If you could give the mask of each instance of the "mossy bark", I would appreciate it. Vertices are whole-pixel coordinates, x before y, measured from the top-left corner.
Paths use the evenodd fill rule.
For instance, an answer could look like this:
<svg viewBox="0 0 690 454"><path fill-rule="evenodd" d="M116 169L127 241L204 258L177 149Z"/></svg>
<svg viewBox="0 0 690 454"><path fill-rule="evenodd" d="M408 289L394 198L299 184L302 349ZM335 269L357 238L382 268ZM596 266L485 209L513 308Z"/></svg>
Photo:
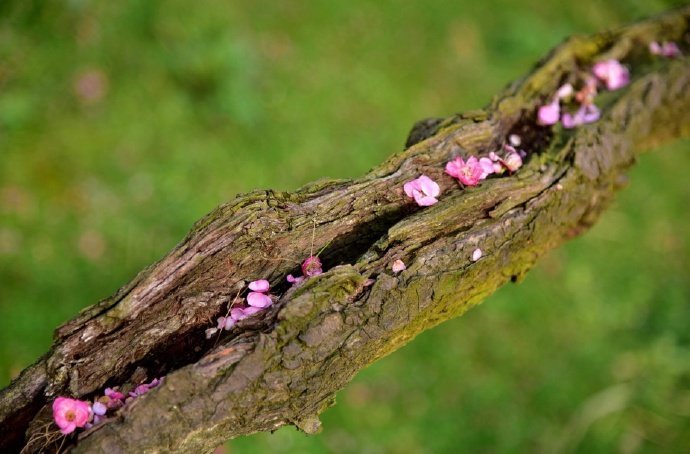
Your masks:
<svg viewBox="0 0 690 454"><path fill-rule="evenodd" d="M26 444L42 422L50 418L49 404L57 394L86 399L110 386L166 375L165 383L120 411L115 417L69 441L71 449L82 452L208 452L227 439L292 423L309 434L319 430L318 414L334 403L334 395L361 369L405 344L419 333L471 308L508 281L519 280L545 253L591 226L625 181L625 173L640 152L673 138L690 135L690 63L687 58L655 59L646 51L649 41L675 40L687 51L690 6L651 19L596 36L571 38L551 52L530 74L510 85L485 110L420 122L411 132L406 148L358 180L318 181L293 193L262 191L241 195L204 217L175 249L111 297L82 311L77 317L56 330L53 349L25 371L0 394L1 450L38 450L40 443ZM619 58L631 67L633 81L627 88L597 97L602 113L601 121L572 130L537 127L534 112L561 86L602 58ZM499 148L511 132L521 135L528 154L525 166L513 175L489 179L477 187L463 189L443 172L443 164L456 155L483 154ZM250 280L269 278L278 301L266 312L246 320L220 338L205 339L204 333ZM415 207L402 192L403 183L422 174L432 177L443 187L439 204L426 208ZM319 249L327 272L293 288L285 285L285 275L298 272L299 262ZM395 275L391 270L393 260L403 259L408 269ZM484 253L477 262L470 260L476 247Z"/></svg>

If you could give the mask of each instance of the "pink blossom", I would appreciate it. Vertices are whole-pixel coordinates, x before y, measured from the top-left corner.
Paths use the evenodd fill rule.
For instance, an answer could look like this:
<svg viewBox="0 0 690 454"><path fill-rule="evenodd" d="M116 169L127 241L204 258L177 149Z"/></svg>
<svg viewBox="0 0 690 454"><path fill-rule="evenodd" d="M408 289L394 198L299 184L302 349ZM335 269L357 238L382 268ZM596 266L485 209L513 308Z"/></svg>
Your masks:
<svg viewBox="0 0 690 454"><path fill-rule="evenodd" d="M54 400L52 407L53 411L53 417L61 432L66 435L72 433L78 427L85 427L92 415L89 403L79 400L63 397L59 397Z"/></svg>
<svg viewBox="0 0 690 454"><path fill-rule="evenodd" d="M446 173L458 179L463 184L467 186L476 186L482 178L484 171L479 161L476 157L472 156L465 161L461 157L457 156L454 160L447 163L445 169Z"/></svg>
<svg viewBox="0 0 690 454"><path fill-rule="evenodd" d="M421 176L404 184L404 191L408 197L413 198L419 206L430 206L438 202L437 197L440 193L440 188L438 184L425 175L421 175Z"/></svg>
<svg viewBox="0 0 690 454"><path fill-rule="evenodd" d="M402 260L398 259L393 262L391 268L394 273L398 273L406 269L406 265L405 264Z"/></svg>
<svg viewBox="0 0 690 454"><path fill-rule="evenodd" d="M652 54L661 56L669 58L675 58L680 57L681 54L680 49L675 42L664 42L661 44L655 41L654 41L649 44L649 49Z"/></svg>
<svg viewBox="0 0 690 454"><path fill-rule="evenodd" d="M628 69L617 60L609 59L610 60L601 61L595 64L592 68L593 74L604 83L609 90L616 90L625 86L630 82L630 75Z"/></svg>
<svg viewBox="0 0 690 454"><path fill-rule="evenodd" d="M542 106L538 109L537 118L537 124L544 126L552 125L558 122L560 115L560 106L558 98L556 98L550 103Z"/></svg>
<svg viewBox="0 0 690 454"><path fill-rule="evenodd" d="M323 272L322 264L320 260L317 256L309 256L304 261L301 266L302 271L305 278L311 277L322 274Z"/></svg>
<svg viewBox="0 0 690 454"><path fill-rule="evenodd" d="M263 293L255 292L250 292L247 296L247 303L251 306L258 308L266 308L272 305L272 301L270 296Z"/></svg>
<svg viewBox="0 0 690 454"><path fill-rule="evenodd" d="M266 292L270 289L270 285L268 281L264 279L254 281L250 282L248 286L250 290L257 292Z"/></svg>
<svg viewBox="0 0 690 454"><path fill-rule="evenodd" d="M585 124L597 121L600 117L600 110L593 104L587 104L581 106L575 114L564 113L561 121L564 128L570 129Z"/></svg>

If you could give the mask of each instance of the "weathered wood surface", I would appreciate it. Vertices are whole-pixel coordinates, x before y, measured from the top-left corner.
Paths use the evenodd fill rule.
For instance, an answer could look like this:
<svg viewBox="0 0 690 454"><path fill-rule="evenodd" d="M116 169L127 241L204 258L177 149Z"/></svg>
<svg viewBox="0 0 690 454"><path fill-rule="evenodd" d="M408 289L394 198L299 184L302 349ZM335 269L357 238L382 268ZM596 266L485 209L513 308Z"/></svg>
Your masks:
<svg viewBox="0 0 690 454"><path fill-rule="evenodd" d="M625 182L625 173L639 153L670 139L690 135L690 63L687 58L661 59L650 56L646 45L653 40L676 40L687 52L690 7L596 36L571 38L551 52L530 74L507 87L485 110L420 122L408 139L407 147L358 180L318 181L293 193L262 191L241 195L203 218L174 250L106 300L88 308L56 330L53 348L0 394L0 452L22 449L28 424L46 418L46 407L57 394L86 399L110 386L166 374L166 383L127 407L117 417L81 435L73 450L84 452L208 452L226 439L292 424L311 434L319 428L318 414L334 402L334 395L361 369L405 344L420 332L470 309L508 281L520 279L545 253L591 226ZM572 130L535 126L535 112L560 86L600 58L621 58L631 69L633 80L628 87L596 98L603 115L598 122ZM442 171L445 163L455 155L482 154L498 149L510 133L519 133L529 154L524 167L514 175L488 179L477 188L463 189ZM261 315L239 323L233 331L207 341L204 334L248 280L268 278L279 301ZM426 208L415 207L402 192L403 183L424 173L437 180L443 189L439 204ZM314 250L325 248L321 256L327 272L293 289L285 285L285 275L298 272L299 262L310 254L314 229ZM407 270L395 275L389 266L397 258L408 264ZM484 255L477 263L471 260L472 251L479 246Z"/></svg>

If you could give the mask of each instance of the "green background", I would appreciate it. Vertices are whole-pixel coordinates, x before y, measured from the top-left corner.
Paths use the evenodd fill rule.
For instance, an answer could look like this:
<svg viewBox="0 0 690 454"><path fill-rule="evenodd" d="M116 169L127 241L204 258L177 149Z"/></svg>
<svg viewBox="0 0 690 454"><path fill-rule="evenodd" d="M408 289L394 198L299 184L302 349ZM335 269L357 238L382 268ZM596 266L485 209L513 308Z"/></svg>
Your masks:
<svg viewBox="0 0 690 454"><path fill-rule="evenodd" d="M526 73L539 58L568 35L607 29L668 8L673 2L651 1L386 1L114 1L24 1L0 2L0 387L50 346L52 329L84 307L110 294L175 245L198 218L236 194L257 188L293 189L318 177L358 177L401 147L411 125L418 119L482 107L508 82ZM520 285L508 285L465 316L425 333L405 348L362 372L323 416L324 433L310 438L289 428L232 441L227 448L234 452L679 452L690 447L690 198L688 141L681 141L644 156L630 174L631 183L591 232L549 255Z"/></svg>

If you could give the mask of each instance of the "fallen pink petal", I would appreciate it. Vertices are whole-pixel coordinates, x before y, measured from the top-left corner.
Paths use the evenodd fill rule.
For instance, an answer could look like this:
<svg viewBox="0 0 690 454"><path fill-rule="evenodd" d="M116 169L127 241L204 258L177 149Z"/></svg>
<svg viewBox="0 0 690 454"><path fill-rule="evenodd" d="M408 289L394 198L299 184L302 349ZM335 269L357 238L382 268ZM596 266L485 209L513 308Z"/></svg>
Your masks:
<svg viewBox="0 0 690 454"><path fill-rule="evenodd" d="M394 273L398 273L402 271L406 270L406 266L404 262L402 260L398 259L393 262L391 268Z"/></svg>
<svg viewBox="0 0 690 454"><path fill-rule="evenodd" d="M263 293L255 292L250 292L247 296L247 303L251 306L259 308L266 308L271 306L272 302L271 297Z"/></svg>
<svg viewBox="0 0 690 454"><path fill-rule="evenodd" d="M560 105L557 99L552 102L548 104L542 106L538 109L537 116L537 122L539 125L546 126L552 125L557 123L560 117Z"/></svg>
<svg viewBox="0 0 690 454"><path fill-rule="evenodd" d="M74 399L63 397L59 397L54 400L52 407L53 413L53 419L60 429L60 432L66 435L72 433L77 427L82 428L87 424L91 416L91 407L89 403Z"/></svg>
<svg viewBox="0 0 690 454"><path fill-rule="evenodd" d="M106 414L107 410L107 406L104 404L98 401L97 401L93 403L92 408L94 414L100 416L102 416Z"/></svg>
<svg viewBox="0 0 690 454"><path fill-rule="evenodd" d="M479 166L481 170L481 174L480 179L482 180L486 178L490 174L494 173L494 164L492 160L488 158L484 157L483 157L479 159Z"/></svg>
<svg viewBox="0 0 690 454"><path fill-rule="evenodd" d="M592 68L593 74L600 80L605 83L608 90L617 90L627 85L630 81L630 75L628 69L617 60L611 59L596 63Z"/></svg>
<svg viewBox="0 0 690 454"><path fill-rule="evenodd" d="M479 260L482 256L482 250L479 248L478 248L474 250L472 254L472 261L475 262Z"/></svg>
<svg viewBox="0 0 690 454"><path fill-rule="evenodd" d="M249 289L256 292L266 292L270 289L270 284L267 280L263 279L259 280L253 281L249 283Z"/></svg>
<svg viewBox="0 0 690 454"><path fill-rule="evenodd" d="M503 161L504 166L511 172L515 172L522 166L523 162L521 157L519 153L515 151L511 151L506 157Z"/></svg>

